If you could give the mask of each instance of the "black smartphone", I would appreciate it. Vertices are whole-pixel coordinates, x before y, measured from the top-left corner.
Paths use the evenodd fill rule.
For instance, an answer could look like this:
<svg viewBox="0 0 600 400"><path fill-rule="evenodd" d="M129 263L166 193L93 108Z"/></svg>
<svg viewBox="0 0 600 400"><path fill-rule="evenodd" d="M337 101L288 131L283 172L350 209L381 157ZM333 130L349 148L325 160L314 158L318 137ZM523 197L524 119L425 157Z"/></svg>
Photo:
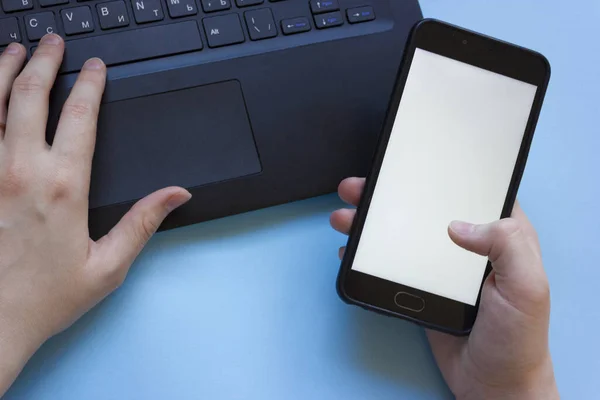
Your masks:
<svg viewBox="0 0 600 400"><path fill-rule="evenodd" d="M460 220L475 223L486 223L510 216L550 76L550 67L546 58L538 53L436 20L428 19L419 22L412 30L390 103L380 140L350 234L337 281L338 295L348 303L414 322L427 327L456 335L466 335L471 331L477 313L482 285L491 268L487 259L460 248L451 241L447 232L449 221Z"/></svg>

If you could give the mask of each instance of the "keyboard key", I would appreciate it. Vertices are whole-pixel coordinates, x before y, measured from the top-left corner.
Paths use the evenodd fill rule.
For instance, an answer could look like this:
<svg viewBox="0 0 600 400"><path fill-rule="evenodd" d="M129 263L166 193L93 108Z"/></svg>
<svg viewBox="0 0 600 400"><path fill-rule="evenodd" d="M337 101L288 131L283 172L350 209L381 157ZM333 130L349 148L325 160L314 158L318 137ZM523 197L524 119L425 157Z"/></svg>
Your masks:
<svg viewBox="0 0 600 400"><path fill-rule="evenodd" d="M111 2L98 4L96 5L99 18L100 25L103 30L112 29L129 25L129 20L125 3L122 1L113 1Z"/></svg>
<svg viewBox="0 0 600 400"><path fill-rule="evenodd" d="M357 23L374 20L375 18L373 7L369 6L364 6L360 7L352 8L346 10L348 21L351 23Z"/></svg>
<svg viewBox="0 0 600 400"><path fill-rule="evenodd" d="M277 36L277 31L271 10L267 8L266 8L245 12L245 18L251 40L260 40Z"/></svg>
<svg viewBox="0 0 600 400"><path fill-rule="evenodd" d="M64 28L66 35L72 35L86 33L94 31L94 27L91 10L87 5L78 7L61 10L61 15Z"/></svg>
<svg viewBox="0 0 600 400"><path fill-rule="evenodd" d="M308 18L304 17L299 17L295 18L287 19L281 21L282 32L286 35L303 32L310 31L311 27Z"/></svg>
<svg viewBox="0 0 600 400"><path fill-rule="evenodd" d="M70 1L68 0L39 0L39 4L43 7L47 7L57 5L66 4Z"/></svg>
<svg viewBox="0 0 600 400"><path fill-rule="evenodd" d="M188 52L202 49L202 42L196 21L187 21L178 23L174 23L111 33L67 41L61 72L72 72L79 71L86 60L92 57L99 57L108 65L114 65ZM183 38L186 40L174 40L174 38Z"/></svg>
<svg viewBox="0 0 600 400"><path fill-rule="evenodd" d="M203 10L208 13L208 12L212 12L217 11L229 9L231 8L231 5L230 0L201 0Z"/></svg>
<svg viewBox="0 0 600 400"><path fill-rule="evenodd" d="M263 4L264 2L264 0L236 0L236 4L238 7L242 7L256 5Z"/></svg>
<svg viewBox="0 0 600 400"><path fill-rule="evenodd" d="M13 17L10 18L0 19L0 46L4 46L9 44L13 42L21 42L21 38L18 25L17 19Z"/></svg>
<svg viewBox="0 0 600 400"><path fill-rule="evenodd" d="M337 0L310 0L310 6L312 13L317 14L326 12L335 11L339 10L339 5Z"/></svg>
<svg viewBox="0 0 600 400"><path fill-rule="evenodd" d="M196 15L198 11L196 5L195 0L166 0L169 14L172 18L176 18L181 17L192 15Z"/></svg>
<svg viewBox="0 0 600 400"><path fill-rule="evenodd" d="M320 29L328 28L338 26L343 24L344 20L342 14L338 11L334 12L318 15L314 17L316 27Z"/></svg>
<svg viewBox="0 0 600 400"><path fill-rule="evenodd" d="M228 15L206 18L203 21L209 47L219 47L244 42L244 36L239 18L237 14L228 14Z"/></svg>
<svg viewBox="0 0 600 400"><path fill-rule="evenodd" d="M49 33L57 33L57 27L55 17L53 12L43 12L41 13L26 15L24 18L27 35L30 41L36 41L40 39L45 35Z"/></svg>
<svg viewBox="0 0 600 400"><path fill-rule="evenodd" d="M132 0L132 5L135 19L137 23L144 23L157 21L162 20L164 16L160 2L160 0Z"/></svg>
<svg viewBox="0 0 600 400"><path fill-rule="evenodd" d="M33 0L2 0L2 7L5 12L11 12L15 11L28 10L33 8Z"/></svg>

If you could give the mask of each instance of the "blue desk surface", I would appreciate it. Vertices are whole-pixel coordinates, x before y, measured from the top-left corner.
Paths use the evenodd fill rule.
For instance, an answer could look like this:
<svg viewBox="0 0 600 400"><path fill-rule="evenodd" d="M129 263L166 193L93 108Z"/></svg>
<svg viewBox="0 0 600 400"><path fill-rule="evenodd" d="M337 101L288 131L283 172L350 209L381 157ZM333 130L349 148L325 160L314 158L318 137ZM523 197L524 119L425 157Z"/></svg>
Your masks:
<svg viewBox="0 0 600 400"><path fill-rule="evenodd" d="M125 286L64 333L48 342L29 363L6 399L326 399L333 398L356 399L443 399L451 397L433 361L422 331L414 326L343 305L335 295L334 280L338 266L337 250L345 239L328 227L328 214L342 204L332 195L162 233L153 239L134 266ZM552 289L551 345L559 387L565 399L592 399L600 392L600 360L598 283L600 279L600 213L598 203L600 196L600 130L597 125L600 112L600 3L594 0L576 2L507 0L487 1L422 0L424 15L439 18L541 51L552 61L553 75L519 197L539 232Z"/></svg>

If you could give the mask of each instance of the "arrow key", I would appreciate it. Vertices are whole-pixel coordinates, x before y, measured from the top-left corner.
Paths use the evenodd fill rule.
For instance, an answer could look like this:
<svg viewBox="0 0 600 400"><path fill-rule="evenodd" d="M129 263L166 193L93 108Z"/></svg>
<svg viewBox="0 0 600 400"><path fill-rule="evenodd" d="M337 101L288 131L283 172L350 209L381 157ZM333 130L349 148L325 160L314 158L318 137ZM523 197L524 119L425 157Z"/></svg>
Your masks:
<svg viewBox="0 0 600 400"><path fill-rule="evenodd" d="M360 7L352 8L346 10L348 21L351 23L356 23L374 20L375 18L373 7L369 6L364 6Z"/></svg>
<svg viewBox="0 0 600 400"><path fill-rule="evenodd" d="M328 28L338 26L343 24L344 20L342 14L339 11L328 13L314 16L316 28L321 29Z"/></svg>
<svg viewBox="0 0 600 400"><path fill-rule="evenodd" d="M338 0L310 0L310 7L313 14L317 14L326 12L335 11L339 10Z"/></svg>
<svg viewBox="0 0 600 400"><path fill-rule="evenodd" d="M286 19L281 21L281 26L283 34L287 35L309 31L310 31L311 27L308 18L304 17L298 17L296 18Z"/></svg>

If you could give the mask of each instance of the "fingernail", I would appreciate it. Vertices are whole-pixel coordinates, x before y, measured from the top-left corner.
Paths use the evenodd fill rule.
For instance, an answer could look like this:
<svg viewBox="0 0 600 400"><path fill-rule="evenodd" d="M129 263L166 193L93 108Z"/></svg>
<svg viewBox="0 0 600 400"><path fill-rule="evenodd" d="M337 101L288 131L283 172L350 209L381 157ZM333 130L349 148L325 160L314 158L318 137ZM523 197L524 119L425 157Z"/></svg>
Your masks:
<svg viewBox="0 0 600 400"><path fill-rule="evenodd" d="M41 40L41 44L57 45L60 43L61 39L58 35L54 34L46 34Z"/></svg>
<svg viewBox="0 0 600 400"><path fill-rule="evenodd" d="M15 43L11 43L5 50L5 53L13 55L19 54L21 49L21 47L19 44Z"/></svg>
<svg viewBox="0 0 600 400"><path fill-rule="evenodd" d="M460 221L452 221L450 224L450 229L455 233L462 236L467 235L469 235L473 233L475 229L475 225L466 222Z"/></svg>
<svg viewBox="0 0 600 400"><path fill-rule="evenodd" d="M178 193L173 195L167 200L166 207L168 211L169 212L170 212L179 207L191 199L192 195L188 192L186 191L183 193Z"/></svg>
<svg viewBox="0 0 600 400"><path fill-rule="evenodd" d="M93 70L97 70L102 68L105 64L98 58L93 58L86 61L83 67L83 69Z"/></svg>

